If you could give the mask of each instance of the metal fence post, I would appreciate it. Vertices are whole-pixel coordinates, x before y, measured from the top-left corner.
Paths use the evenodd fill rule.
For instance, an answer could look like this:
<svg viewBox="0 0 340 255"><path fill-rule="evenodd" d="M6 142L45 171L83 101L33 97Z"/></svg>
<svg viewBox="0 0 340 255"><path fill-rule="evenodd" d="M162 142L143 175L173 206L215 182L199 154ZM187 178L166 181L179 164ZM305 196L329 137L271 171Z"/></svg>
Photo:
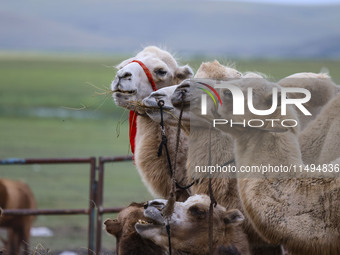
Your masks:
<svg viewBox="0 0 340 255"><path fill-rule="evenodd" d="M101 247L102 227L102 218L103 200L103 196L104 176L104 162L100 156L99 159L99 163L98 172L99 170L98 176L97 205L97 222L96 241L96 254L99 255L101 251Z"/></svg>
<svg viewBox="0 0 340 255"><path fill-rule="evenodd" d="M89 217L88 238L88 253L89 255L94 254L95 250L95 240L94 236L95 230L95 218L96 214L95 210L96 204L97 182L96 177L96 159L95 157L91 157L90 164L90 178L89 199Z"/></svg>
<svg viewBox="0 0 340 255"><path fill-rule="evenodd" d="M116 157L99 157L98 178L97 201L96 199L97 205L97 222L96 243L96 254L99 255L101 251L102 233L102 215L106 213L116 213L123 209L122 207L118 207L106 208L103 207L103 203L104 183L104 167L105 163L112 162L117 162L130 161L132 160L132 156L118 156Z"/></svg>

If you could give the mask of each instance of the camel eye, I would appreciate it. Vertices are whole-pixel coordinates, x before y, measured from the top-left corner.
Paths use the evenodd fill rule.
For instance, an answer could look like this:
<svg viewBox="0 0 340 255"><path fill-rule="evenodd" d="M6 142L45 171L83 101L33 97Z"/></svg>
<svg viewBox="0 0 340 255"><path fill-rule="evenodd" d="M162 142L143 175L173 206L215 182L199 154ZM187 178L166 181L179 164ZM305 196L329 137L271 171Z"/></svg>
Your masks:
<svg viewBox="0 0 340 255"><path fill-rule="evenodd" d="M190 214L195 217L201 219L205 219L206 215L206 213L204 209L194 205L195 206L191 206L189 209Z"/></svg>
<svg viewBox="0 0 340 255"><path fill-rule="evenodd" d="M167 73L168 72L162 69L157 69L156 68L155 73L160 76L165 76Z"/></svg>

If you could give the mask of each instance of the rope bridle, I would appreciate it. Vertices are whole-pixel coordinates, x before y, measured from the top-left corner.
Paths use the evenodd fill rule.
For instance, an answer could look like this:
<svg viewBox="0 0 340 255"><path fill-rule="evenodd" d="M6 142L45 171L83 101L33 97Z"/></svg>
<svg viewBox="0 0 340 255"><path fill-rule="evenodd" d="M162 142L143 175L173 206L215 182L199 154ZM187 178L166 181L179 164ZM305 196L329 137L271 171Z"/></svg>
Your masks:
<svg viewBox="0 0 340 255"><path fill-rule="evenodd" d="M181 123L183 114L184 106L184 95L182 92L182 100L180 113L178 121L175 150L174 163L173 168L172 165L167 146L167 138L165 132L164 122L163 115L163 111L164 101L159 99L158 104L160 109L161 121L160 121L162 140L160 144L158 152L158 156L161 156L163 145L165 148L171 180L171 189L166 207L163 210L163 214L167 221L166 228L167 233L168 237L169 251L169 255L173 254L172 253L171 246L171 237L170 220L173 213L174 208L174 204L176 200L176 189L178 186L182 187L176 180L177 158L180 140L181 127ZM184 187L184 189L189 189L192 185Z"/></svg>
<svg viewBox="0 0 340 255"><path fill-rule="evenodd" d="M138 60L134 60L130 62L127 64L134 63L138 63L142 68L148 79L153 90L156 91L157 89L157 88L154 81L152 74L148 68L146 67L144 63Z"/></svg>
<svg viewBox="0 0 340 255"><path fill-rule="evenodd" d="M138 114L135 110L131 110L129 114L129 137L131 149L131 150L134 155L135 143L135 139L137 131L137 116L141 114ZM153 79L152 74L149 69L145 66L145 64L138 60L134 60L128 63L129 64L134 63L138 63L142 68L148 79L153 91L155 91L158 89L157 88Z"/></svg>
<svg viewBox="0 0 340 255"><path fill-rule="evenodd" d="M161 121L160 120L161 135L162 139L158 149L158 156L159 158L162 154L163 148L164 146L166 154L169 170L169 174L172 179L173 175L173 172L172 165L168 148L167 143L167 137L165 133L165 129L163 117L163 110L164 102L163 100L159 100L158 103L158 105L160 109Z"/></svg>

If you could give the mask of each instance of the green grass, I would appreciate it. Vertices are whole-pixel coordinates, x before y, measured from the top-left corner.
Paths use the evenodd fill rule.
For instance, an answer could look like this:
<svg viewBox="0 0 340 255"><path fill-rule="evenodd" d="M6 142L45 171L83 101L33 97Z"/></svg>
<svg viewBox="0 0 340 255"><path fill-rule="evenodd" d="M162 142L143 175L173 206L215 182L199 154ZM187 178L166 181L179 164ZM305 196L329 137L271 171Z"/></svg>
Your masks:
<svg viewBox="0 0 340 255"><path fill-rule="evenodd" d="M127 120L127 112L116 107L110 97L95 95L100 90L91 85L107 90L115 74L114 66L123 59L117 57L107 58L28 55L21 56L1 54L0 59L0 158L76 157L128 155L129 151L127 123L119 124L120 119ZM0 176L10 178L23 180L30 185L37 199L39 208L86 208L89 203L89 165L32 165L18 166L0 166ZM105 181L104 206L108 207L128 205L132 201L144 201L151 198L141 181L132 162L106 164ZM35 246L40 243L51 250L72 249L81 249L87 246L87 216L39 216L34 226L47 226L55 232L54 238L32 238L32 245ZM319 72L323 67L327 67L335 82L340 83L340 62L322 60L308 61L283 61L277 60L267 61L263 60L251 61L242 60L236 61L236 67L241 71L257 71L265 73L274 79L279 79L296 72L308 71ZM114 249L114 239L103 232L103 248ZM188 62L196 71L203 59L193 59L182 63ZM83 104L88 107L82 110L71 110L65 108L81 108ZM104 219L113 216L105 214ZM41 110L48 110L41 115Z"/></svg>

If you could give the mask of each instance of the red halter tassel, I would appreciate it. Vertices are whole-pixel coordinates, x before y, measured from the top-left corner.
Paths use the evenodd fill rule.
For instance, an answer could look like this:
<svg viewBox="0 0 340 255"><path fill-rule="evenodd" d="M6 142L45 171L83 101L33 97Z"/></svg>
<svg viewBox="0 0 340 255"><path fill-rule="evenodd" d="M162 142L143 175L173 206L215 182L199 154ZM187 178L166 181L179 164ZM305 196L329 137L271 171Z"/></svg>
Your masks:
<svg viewBox="0 0 340 255"><path fill-rule="evenodd" d="M129 136L131 148L132 153L134 154L135 148L135 140L137 129L137 115L134 111L130 111L129 116ZM133 63L134 62L139 64L143 69L151 85L153 90L156 91L157 89L151 73L150 71L141 61L137 60L134 60L129 63Z"/></svg>

